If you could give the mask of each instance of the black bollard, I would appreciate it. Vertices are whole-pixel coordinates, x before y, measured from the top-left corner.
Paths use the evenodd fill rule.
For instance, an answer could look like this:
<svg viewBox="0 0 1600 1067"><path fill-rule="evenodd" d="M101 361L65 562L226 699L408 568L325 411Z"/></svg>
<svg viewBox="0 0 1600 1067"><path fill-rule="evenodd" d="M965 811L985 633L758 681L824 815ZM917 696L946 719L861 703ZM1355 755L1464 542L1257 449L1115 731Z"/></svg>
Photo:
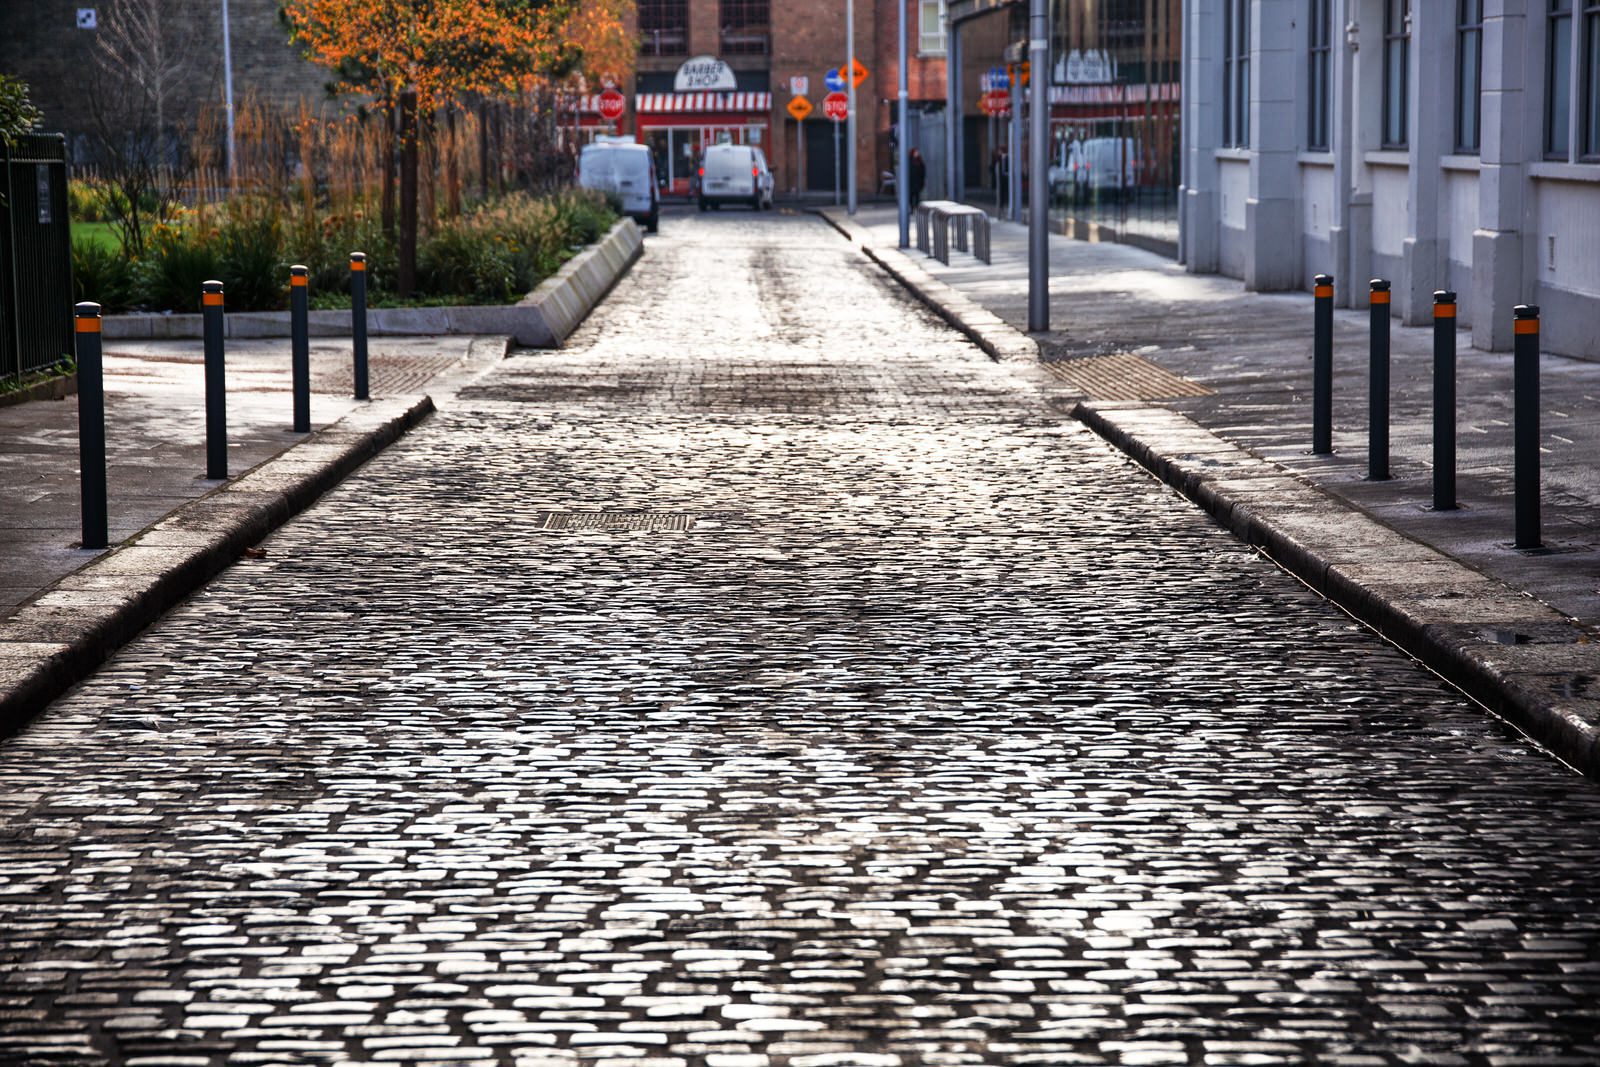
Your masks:
<svg viewBox="0 0 1600 1067"><path fill-rule="evenodd" d="M80 457L80 487L82 547L86 549L102 549L108 545L108 522L105 417L103 382L101 304L83 301L75 306L75 327Z"/></svg>
<svg viewBox="0 0 1600 1067"><path fill-rule="evenodd" d="M228 473L224 355L224 298L222 281L211 280L202 283L202 301L204 348L207 478L215 480L227 479Z"/></svg>
<svg viewBox="0 0 1600 1067"><path fill-rule="evenodd" d="M1371 279L1370 284L1369 424L1369 439L1368 480L1389 480L1390 422L1390 281L1383 279Z"/></svg>
<svg viewBox="0 0 1600 1067"><path fill-rule="evenodd" d="M1332 454L1332 337L1334 282L1333 275L1316 275L1314 291L1313 436L1313 454Z"/></svg>
<svg viewBox="0 0 1600 1067"><path fill-rule="evenodd" d="M311 430L310 413L308 304L308 267L296 264L291 266L291 364L292 376L293 432L306 434Z"/></svg>
<svg viewBox="0 0 1600 1067"><path fill-rule="evenodd" d="M1438 289L1434 294L1433 387L1433 511L1456 510L1456 293Z"/></svg>
<svg viewBox="0 0 1600 1067"><path fill-rule="evenodd" d="M1531 305L1517 305L1514 310L1514 454L1515 548L1521 550L1540 549L1542 545L1540 532L1539 381L1539 350L1540 340L1539 307Z"/></svg>
<svg viewBox="0 0 1600 1067"><path fill-rule="evenodd" d="M367 295L366 255L360 252L350 254L351 273L352 327L354 366L354 399L369 400L368 369Z"/></svg>

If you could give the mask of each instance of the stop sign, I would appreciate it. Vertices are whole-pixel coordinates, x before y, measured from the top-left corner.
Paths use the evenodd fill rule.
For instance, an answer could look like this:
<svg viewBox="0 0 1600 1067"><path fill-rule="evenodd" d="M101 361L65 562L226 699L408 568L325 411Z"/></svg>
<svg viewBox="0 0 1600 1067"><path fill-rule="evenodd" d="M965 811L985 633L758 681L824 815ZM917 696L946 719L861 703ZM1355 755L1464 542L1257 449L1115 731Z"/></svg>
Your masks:
<svg viewBox="0 0 1600 1067"><path fill-rule="evenodd" d="M599 103L599 109L601 117L608 122L613 122L621 117L625 109L625 98L622 93L614 89L609 89L600 94Z"/></svg>
<svg viewBox="0 0 1600 1067"><path fill-rule="evenodd" d="M848 117L848 96L842 92L832 92L825 97L823 103L823 110L825 117L835 122L845 122Z"/></svg>

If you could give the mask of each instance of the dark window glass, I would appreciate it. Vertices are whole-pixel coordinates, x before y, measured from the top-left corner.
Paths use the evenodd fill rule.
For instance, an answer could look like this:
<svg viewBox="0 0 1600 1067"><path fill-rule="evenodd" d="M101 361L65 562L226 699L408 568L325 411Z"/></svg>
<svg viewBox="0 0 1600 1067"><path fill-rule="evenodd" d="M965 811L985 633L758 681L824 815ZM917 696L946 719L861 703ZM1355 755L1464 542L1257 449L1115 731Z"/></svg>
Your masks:
<svg viewBox="0 0 1600 1067"><path fill-rule="evenodd" d="M1405 148L1408 142L1409 50L1409 22L1410 0L1385 0L1383 111L1382 141L1385 148Z"/></svg>
<svg viewBox="0 0 1600 1067"><path fill-rule="evenodd" d="M1570 147L1570 124L1571 112L1570 89L1572 37L1572 0L1551 0L1547 30L1547 93L1545 147L1547 156L1563 159L1568 158Z"/></svg>
<svg viewBox="0 0 1600 1067"><path fill-rule="evenodd" d="M1235 134L1234 97L1237 56L1235 50L1235 0L1225 0L1223 8L1224 19L1223 34L1223 124L1222 145L1232 147L1238 143Z"/></svg>
<svg viewBox="0 0 1600 1067"><path fill-rule="evenodd" d="M768 0L720 0L720 33L722 52L728 55L767 55L770 42L770 5Z"/></svg>
<svg viewBox="0 0 1600 1067"><path fill-rule="evenodd" d="M638 0L637 7L640 31L640 50L643 55L682 55L687 53L688 33L688 13L687 0Z"/></svg>
<svg viewBox="0 0 1600 1067"><path fill-rule="evenodd" d="M1582 154L1585 159L1600 159L1600 3L1591 2L1585 7L1584 30L1583 85L1583 125Z"/></svg>
<svg viewBox="0 0 1600 1067"><path fill-rule="evenodd" d="M1330 93L1329 88L1331 45L1331 0L1311 0L1308 66L1310 84L1307 147L1314 150L1327 150L1330 144Z"/></svg>
<svg viewBox="0 0 1600 1067"><path fill-rule="evenodd" d="M1456 114L1455 147L1457 152L1476 153L1480 148L1480 117L1482 18L1482 0L1460 0L1458 14L1456 69Z"/></svg>

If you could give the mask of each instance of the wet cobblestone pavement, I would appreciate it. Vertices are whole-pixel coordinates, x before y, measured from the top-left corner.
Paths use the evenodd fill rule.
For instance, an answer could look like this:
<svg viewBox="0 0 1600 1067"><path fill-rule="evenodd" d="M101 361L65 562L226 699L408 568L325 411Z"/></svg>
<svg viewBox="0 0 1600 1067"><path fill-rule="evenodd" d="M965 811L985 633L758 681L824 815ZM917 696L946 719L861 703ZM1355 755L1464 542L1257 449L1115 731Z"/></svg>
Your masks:
<svg viewBox="0 0 1600 1067"><path fill-rule="evenodd" d="M0 1062L171 1066L372 1062L838 1067L986 1064L1593 1064L1600 1056L1600 791L1517 739L1234 541L894 290L819 222L730 215L669 220L645 259L565 351L518 355L172 615L0 751Z"/></svg>

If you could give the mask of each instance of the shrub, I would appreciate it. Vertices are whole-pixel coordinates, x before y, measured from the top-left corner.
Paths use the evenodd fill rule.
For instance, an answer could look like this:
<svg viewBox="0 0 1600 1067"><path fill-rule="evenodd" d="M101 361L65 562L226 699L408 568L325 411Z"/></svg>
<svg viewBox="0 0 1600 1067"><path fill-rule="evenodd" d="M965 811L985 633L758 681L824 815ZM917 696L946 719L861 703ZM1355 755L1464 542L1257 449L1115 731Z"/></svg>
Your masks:
<svg viewBox="0 0 1600 1067"><path fill-rule="evenodd" d="M137 267L139 302L152 309L190 312L199 311L202 282L222 276L220 243L215 233L198 226L179 227L161 224L154 229L144 255Z"/></svg>
<svg viewBox="0 0 1600 1067"><path fill-rule="evenodd" d="M288 267L283 258L283 243L281 226L272 214L229 218L221 227L216 241L219 275L224 284L227 305L235 311L280 310L287 305Z"/></svg>
<svg viewBox="0 0 1600 1067"><path fill-rule="evenodd" d="M419 289L427 293L466 297L481 303L503 303L521 294L514 292L519 283L517 266L512 246L504 236L468 225L441 226L419 249Z"/></svg>
<svg viewBox="0 0 1600 1067"><path fill-rule="evenodd" d="M107 314L125 310L137 301L136 281L133 265L122 253L120 249L91 240L76 240L72 246L73 277L76 301L98 301Z"/></svg>

